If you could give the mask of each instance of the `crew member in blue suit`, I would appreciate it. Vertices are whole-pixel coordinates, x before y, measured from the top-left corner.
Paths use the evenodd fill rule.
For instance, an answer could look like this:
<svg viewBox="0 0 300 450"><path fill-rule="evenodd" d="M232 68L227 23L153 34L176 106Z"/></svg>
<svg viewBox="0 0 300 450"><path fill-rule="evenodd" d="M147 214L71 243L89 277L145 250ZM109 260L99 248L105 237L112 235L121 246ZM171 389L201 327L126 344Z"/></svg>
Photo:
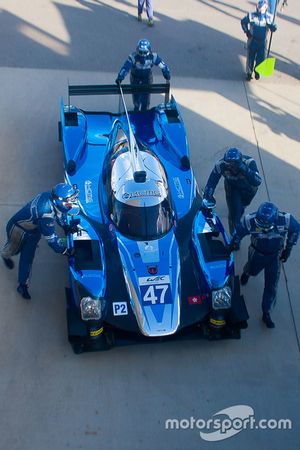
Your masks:
<svg viewBox="0 0 300 450"><path fill-rule="evenodd" d="M255 213L245 215L241 222L237 227L229 248L234 249L246 235L251 235L251 243L248 250L248 260L244 267L241 277L241 284L244 285L248 282L249 277L258 275L264 269L265 283L262 304L262 309L263 313L262 320L268 328L274 328L275 325L271 318L270 313L275 305L276 296L281 267L280 260L285 263L290 255L292 248L297 242L300 231L300 225L297 221L291 214L283 212L279 212L277 206L269 202L263 202Z"/></svg>
<svg viewBox="0 0 300 450"><path fill-rule="evenodd" d="M68 230L67 215L71 210L78 212L79 208L77 203L78 191L72 186L64 183L60 183L53 188L51 192L45 192L38 195L28 203L10 219L6 227L7 237L7 241L1 252L2 258L7 268L14 269L14 263L11 257L20 253L18 280L19 284L17 290L25 299L30 299L31 297L28 291L28 284L35 252L39 241L42 235L46 238L48 244L55 252L70 255L69 250L56 234L55 227L56 223Z"/></svg>
<svg viewBox="0 0 300 450"><path fill-rule="evenodd" d="M254 64L259 65L266 57L267 38L268 30L275 32L277 27L273 20L273 15L268 12L268 2L265 0L260 0L257 5L256 12L247 14L241 21L242 28L248 39L247 46L247 52L246 75L248 81L252 80L252 75L254 68ZM255 79L259 79L260 77L259 73L255 72Z"/></svg>
<svg viewBox="0 0 300 450"><path fill-rule="evenodd" d="M166 80L170 80L171 77L169 68L167 65L157 53L152 52L150 42L146 39L140 39L135 52L131 53L121 68L116 79L116 83L120 84L124 79L130 70L130 83L133 85L147 85L152 84L153 80L152 69L153 65L158 66L162 71L163 76ZM144 110L148 109L150 104L150 94L141 93L143 94L133 94L134 111Z"/></svg>
<svg viewBox="0 0 300 450"><path fill-rule="evenodd" d="M225 153L223 158L216 163L208 179L204 192L204 202L215 203L213 195L216 187L221 177L224 176L224 184L228 209L228 220L230 233L232 234L236 226L240 221L245 209L251 202L256 193L261 182L261 178L255 161L252 157L244 155L236 148L229 148Z"/></svg>

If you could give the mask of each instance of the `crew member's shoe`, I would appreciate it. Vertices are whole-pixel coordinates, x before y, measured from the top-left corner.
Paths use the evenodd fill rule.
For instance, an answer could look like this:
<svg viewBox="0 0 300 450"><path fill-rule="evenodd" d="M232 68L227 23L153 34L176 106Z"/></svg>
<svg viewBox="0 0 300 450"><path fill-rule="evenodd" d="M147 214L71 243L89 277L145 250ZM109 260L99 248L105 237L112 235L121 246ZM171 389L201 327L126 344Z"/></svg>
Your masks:
<svg viewBox="0 0 300 450"><path fill-rule="evenodd" d="M4 263L7 268L11 270L12 269L14 268L14 263L12 259L10 258L6 258L2 257Z"/></svg>
<svg viewBox="0 0 300 450"><path fill-rule="evenodd" d="M153 19L148 19L148 23L147 21L149 27L153 27L154 26L154 22Z"/></svg>
<svg viewBox="0 0 300 450"><path fill-rule="evenodd" d="M31 297L28 291L28 286L23 284L19 284L18 288L17 286L17 291L24 299L29 300L31 299Z"/></svg>
<svg viewBox="0 0 300 450"><path fill-rule="evenodd" d="M275 325L270 316L270 313L263 313L262 320L265 324L267 327L268 328L275 328Z"/></svg>
<svg viewBox="0 0 300 450"><path fill-rule="evenodd" d="M246 79L247 81L251 81L252 77L252 72L251 74L250 72L246 74Z"/></svg>
<svg viewBox="0 0 300 450"><path fill-rule="evenodd" d="M255 72L255 79L258 80L260 79L260 74L257 72Z"/></svg>
<svg viewBox="0 0 300 450"><path fill-rule="evenodd" d="M140 22L142 21L142 14L138 14L137 20Z"/></svg>
<svg viewBox="0 0 300 450"><path fill-rule="evenodd" d="M246 285L249 279L249 275L247 275L247 274L243 272L240 279L241 283L241 285Z"/></svg>

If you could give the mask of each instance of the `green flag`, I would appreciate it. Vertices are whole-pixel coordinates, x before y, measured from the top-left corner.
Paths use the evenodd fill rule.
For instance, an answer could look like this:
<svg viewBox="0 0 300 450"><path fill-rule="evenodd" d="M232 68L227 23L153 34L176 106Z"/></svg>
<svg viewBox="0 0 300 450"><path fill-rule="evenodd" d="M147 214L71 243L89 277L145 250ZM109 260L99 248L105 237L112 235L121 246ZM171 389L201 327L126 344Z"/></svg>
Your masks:
<svg viewBox="0 0 300 450"><path fill-rule="evenodd" d="M269 77L273 75L274 71L275 63L276 60L275 57L270 57L266 59L257 66L255 67L255 71L261 75L265 77Z"/></svg>

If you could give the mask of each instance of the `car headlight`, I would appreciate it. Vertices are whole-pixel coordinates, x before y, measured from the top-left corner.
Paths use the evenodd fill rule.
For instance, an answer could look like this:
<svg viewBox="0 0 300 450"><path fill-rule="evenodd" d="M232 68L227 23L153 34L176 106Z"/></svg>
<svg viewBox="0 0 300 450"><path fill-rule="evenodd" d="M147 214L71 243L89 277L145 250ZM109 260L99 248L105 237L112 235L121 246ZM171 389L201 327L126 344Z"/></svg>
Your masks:
<svg viewBox="0 0 300 450"><path fill-rule="evenodd" d="M81 315L82 320L100 320L102 315L101 307L101 303L99 299L94 299L90 297L86 297L82 298L80 303Z"/></svg>
<svg viewBox="0 0 300 450"><path fill-rule="evenodd" d="M230 286L226 286L222 288L217 290L213 290L212 293L212 307L214 310L223 309L227 309L231 307L231 300L232 292Z"/></svg>

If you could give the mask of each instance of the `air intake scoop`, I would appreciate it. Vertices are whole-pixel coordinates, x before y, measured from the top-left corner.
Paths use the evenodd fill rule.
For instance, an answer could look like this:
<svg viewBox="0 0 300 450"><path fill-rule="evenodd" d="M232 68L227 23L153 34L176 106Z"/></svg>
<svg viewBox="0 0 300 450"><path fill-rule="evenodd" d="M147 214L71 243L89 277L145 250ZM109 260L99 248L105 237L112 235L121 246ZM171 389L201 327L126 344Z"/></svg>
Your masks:
<svg viewBox="0 0 300 450"><path fill-rule="evenodd" d="M134 174L134 181L137 183L144 183L146 180L146 171L142 170L138 171L135 171Z"/></svg>

